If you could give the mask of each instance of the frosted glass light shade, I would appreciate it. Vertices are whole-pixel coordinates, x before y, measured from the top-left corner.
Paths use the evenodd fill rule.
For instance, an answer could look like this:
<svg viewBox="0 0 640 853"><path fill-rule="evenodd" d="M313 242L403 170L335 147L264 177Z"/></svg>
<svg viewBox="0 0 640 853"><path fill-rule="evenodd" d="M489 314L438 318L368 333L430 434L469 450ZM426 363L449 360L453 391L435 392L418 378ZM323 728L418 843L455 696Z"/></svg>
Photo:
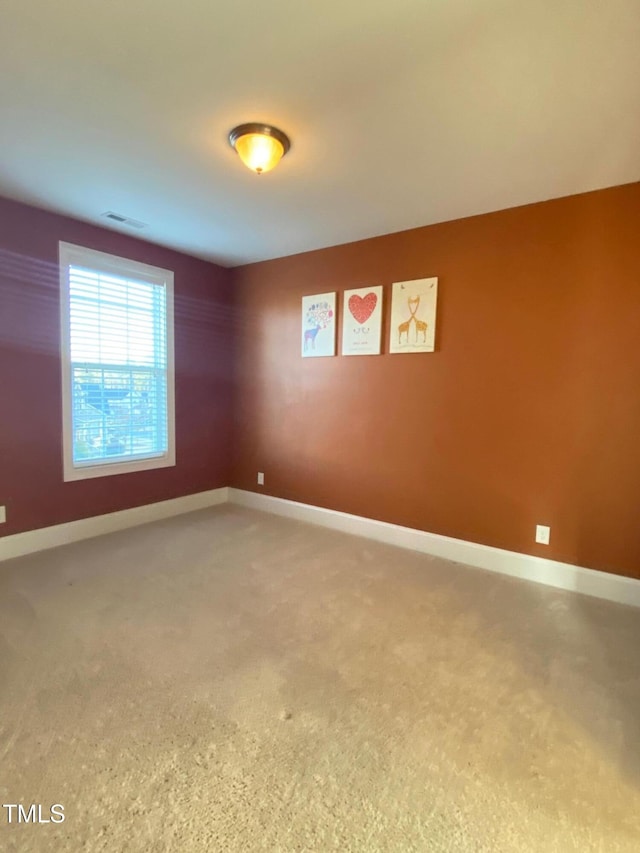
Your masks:
<svg viewBox="0 0 640 853"><path fill-rule="evenodd" d="M236 143L236 150L244 164L255 172L260 173L269 171L277 165L284 153L284 149L281 143L275 138L254 133L240 137Z"/></svg>
<svg viewBox="0 0 640 853"><path fill-rule="evenodd" d="M234 128L229 135L229 143L234 147L244 164L250 169L259 174L269 171L274 168L289 149L290 143L285 134L277 129L268 125L256 124L247 124Z"/></svg>

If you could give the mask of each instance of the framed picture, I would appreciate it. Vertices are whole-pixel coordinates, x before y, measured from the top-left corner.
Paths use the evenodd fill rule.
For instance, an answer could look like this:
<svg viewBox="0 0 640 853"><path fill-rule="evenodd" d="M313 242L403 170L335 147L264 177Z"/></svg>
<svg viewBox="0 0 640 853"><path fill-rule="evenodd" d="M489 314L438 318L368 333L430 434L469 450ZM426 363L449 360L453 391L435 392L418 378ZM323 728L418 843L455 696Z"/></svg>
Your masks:
<svg viewBox="0 0 640 853"><path fill-rule="evenodd" d="M410 353L433 352L435 347L436 306L438 278L427 278L410 281L393 283L391 314L389 353Z"/></svg>
<svg viewBox="0 0 640 853"><path fill-rule="evenodd" d="M380 354L381 346L383 286L373 286L375 287L352 289L344 292L343 315L342 355L361 355Z"/></svg>
<svg viewBox="0 0 640 853"><path fill-rule="evenodd" d="M302 334L301 351L302 357L311 357L334 356L336 344L336 292L302 297Z"/></svg>

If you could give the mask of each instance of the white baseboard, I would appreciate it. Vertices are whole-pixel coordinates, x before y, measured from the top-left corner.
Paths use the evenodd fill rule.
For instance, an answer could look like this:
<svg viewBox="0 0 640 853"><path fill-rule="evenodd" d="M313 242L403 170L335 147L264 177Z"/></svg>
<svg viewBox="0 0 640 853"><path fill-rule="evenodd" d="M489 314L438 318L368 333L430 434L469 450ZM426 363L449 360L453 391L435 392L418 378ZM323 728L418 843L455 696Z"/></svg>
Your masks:
<svg viewBox="0 0 640 853"><path fill-rule="evenodd" d="M566 590L573 591L629 605L640 606L640 581L622 576L466 541L323 508L247 491L229 488L229 500L240 505L327 527L389 544L422 552L449 560Z"/></svg>
<svg viewBox="0 0 640 853"><path fill-rule="evenodd" d="M640 584L639 580L480 544L315 506L247 491L224 487L142 506L0 538L0 561L55 547L224 503L230 502L420 552L491 571L617 602L640 607Z"/></svg>
<svg viewBox="0 0 640 853"><path fill-rule="evenodd" d="M216 489L123 510L26 532L15 534L0 538L0 561L109 533L204 508L228 502L228 487Z"/></svg>

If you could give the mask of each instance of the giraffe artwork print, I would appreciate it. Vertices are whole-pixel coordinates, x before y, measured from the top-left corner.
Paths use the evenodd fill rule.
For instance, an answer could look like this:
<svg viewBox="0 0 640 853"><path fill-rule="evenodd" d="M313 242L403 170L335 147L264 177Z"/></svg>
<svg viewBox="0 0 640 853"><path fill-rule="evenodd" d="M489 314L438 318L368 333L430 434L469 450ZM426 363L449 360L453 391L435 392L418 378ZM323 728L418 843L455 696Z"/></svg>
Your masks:
<svg viewBox="0 0 640 853"><path fill-rule="evenodd" d="M391 313L389 348L390 353L406 353L433 352L435 348L435 331L438 278L426 278L409 281L393 283Z"/></svg>

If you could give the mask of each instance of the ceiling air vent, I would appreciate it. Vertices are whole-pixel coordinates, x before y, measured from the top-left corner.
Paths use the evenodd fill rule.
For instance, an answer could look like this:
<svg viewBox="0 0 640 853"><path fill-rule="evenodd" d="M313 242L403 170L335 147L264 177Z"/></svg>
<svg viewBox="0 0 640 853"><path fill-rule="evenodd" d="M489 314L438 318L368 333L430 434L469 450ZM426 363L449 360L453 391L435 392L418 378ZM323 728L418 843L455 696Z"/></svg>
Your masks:
<svg viewBox="0 0 640 853"><path fill-rule="evenodd" d="M102 214L102 217L127 226L132 228L141 229L147 227L146 223L141 222L114 212L112 211L108 211Z"/></svg>

